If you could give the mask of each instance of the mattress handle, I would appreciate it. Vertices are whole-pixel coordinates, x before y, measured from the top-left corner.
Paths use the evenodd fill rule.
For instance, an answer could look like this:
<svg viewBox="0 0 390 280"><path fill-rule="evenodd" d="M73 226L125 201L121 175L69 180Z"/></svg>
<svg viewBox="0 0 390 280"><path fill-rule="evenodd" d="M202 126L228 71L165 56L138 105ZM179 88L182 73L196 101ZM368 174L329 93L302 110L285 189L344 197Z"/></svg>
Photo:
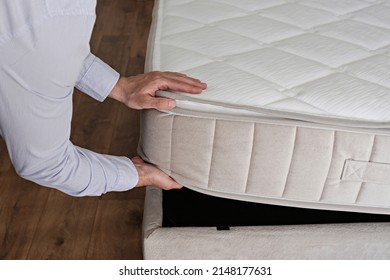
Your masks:
<svg viewBox="0 0 390 280"><path fill-rule="evenodd" d="M365 182L379 184L390 185L390 163L381 163L375 162L361 161L350 159L346 159L344 167L341 177L341 181L346 181Z"/></svg>

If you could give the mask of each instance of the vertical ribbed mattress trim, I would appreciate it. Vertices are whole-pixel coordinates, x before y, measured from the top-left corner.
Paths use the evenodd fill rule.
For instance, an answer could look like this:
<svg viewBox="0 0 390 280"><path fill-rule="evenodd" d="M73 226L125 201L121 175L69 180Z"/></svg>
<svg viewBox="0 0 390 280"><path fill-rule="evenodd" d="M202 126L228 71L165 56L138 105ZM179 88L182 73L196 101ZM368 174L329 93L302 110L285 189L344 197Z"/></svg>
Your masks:
<svg viewBox="0 0 390 280"><path fill-rule="evenodd" d="M196 191L220 197L270 204L310 208L385 214L390 214L390 179L387 175L390 170L390 136L372 131L358 131L328 127L312 127L288 122L276 124L266 120L252 121L243 121L205 118L170 114L153 110L148 110L142 113L140 155L146 160L156 165L182 184ZM353 168L359 168L359 174L349 174Z"/></svg>

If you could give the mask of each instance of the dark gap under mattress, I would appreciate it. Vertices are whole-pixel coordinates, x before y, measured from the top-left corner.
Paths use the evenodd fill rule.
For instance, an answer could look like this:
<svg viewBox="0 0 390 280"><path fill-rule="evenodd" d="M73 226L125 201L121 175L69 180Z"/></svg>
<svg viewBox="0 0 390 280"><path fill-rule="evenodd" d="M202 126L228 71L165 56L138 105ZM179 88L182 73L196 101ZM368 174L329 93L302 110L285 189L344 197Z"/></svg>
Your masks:
<svg viewBox="0 0 390 280"><path fill-rule="evenodd" d="M184 188L178 190L163 191L163 227L184 227L189 226L204 227L216 227L219 229L226 229L230 226L280 225L303 224L336 223L371 222L390 222L390 215L371 214L309 209L271 205L240 201L210 196Z"/></svg>

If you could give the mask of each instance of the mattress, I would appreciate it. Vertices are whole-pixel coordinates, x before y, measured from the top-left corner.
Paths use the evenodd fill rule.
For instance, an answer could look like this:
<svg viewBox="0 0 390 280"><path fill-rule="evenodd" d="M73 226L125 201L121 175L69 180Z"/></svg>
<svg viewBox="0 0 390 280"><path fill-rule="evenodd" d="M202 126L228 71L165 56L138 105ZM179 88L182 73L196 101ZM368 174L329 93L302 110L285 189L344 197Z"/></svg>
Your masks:
<svg viewBox="0 0 390 280"><path fill-rule="evenodd" d="M280 0L245 0L241 1L225 0L160 0L155 3L154 18L149 40L146 71L175 71L199 78L208 84L208 89L198 96L174 92L159 92L159 95L175 99L178 107L168 111L147 110L142 113L141 134L139 152L144 159L158 166L180 183L194 190L211 195L254 202L297 207L384 214L390 214L390 19L390 1L358 0L329 1L319 0L286 1Z"/></svg>

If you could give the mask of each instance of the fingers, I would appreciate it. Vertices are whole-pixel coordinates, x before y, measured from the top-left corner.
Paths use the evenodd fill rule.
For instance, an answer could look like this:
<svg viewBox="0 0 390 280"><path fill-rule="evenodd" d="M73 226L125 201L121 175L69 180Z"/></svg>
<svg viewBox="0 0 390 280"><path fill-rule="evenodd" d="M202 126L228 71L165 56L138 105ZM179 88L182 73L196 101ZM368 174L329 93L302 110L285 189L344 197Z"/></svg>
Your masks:
<svg viewBox="0 0 390 280"><path fill-rule="evenodd" d="M178 83L182 83L186 84L199 88L203 89L202 90L207 88L207 84L202 82L198 79L193 78L181 73L173 72L167 72L172 74L172 79Z"/></svg>
<svg viewBox="0 0 390 280"><path fill-rule="evenodd" d="M153 77L153 85L151 90L149 94L143 96L141 103L141 108L148 109L152 108L162 110L168 110L172 109L176 106L176 102L172 99L157 97L155 96L155 92L159 90L170 90L189 93L198 94L202 92L208 86L197 79L186 76L185 74L173 72L154 72L149 74Z"/></svg>
<svg viewBox="0 0 390 280"><path fill-rule="evenodd" d="M166 190L175 189L179 189L183 187L176 182L170 177L162 171L156 167L150 164L144 162L139 156L132 158L132 160L138 172L139 178L138 182L137 187L152 185L160 188Z"/></svg>
<svg viewBox="0 0 390 280"><path fill-rule="evenodd" d="M129 77L121 77L108 96L123 103L130 108L137 109L147 109L151 108L165 110L173 109L176 105L176 101L164 98L159 98L155 96L157 91L165 90L169 90L194 94L198 94L208 87L206 84L197 79L193 78L181 73L171 72L152 72L148 73Z"/></svg>
<svg viewBox="0 0 390 280"><path fill-rule="evenodd" d="M191 77L186 76L185 74L173 72L153 72L157 77L156 82L159 90L170 90L179 91L187 93L198 94L202 92L203 90L207 88L207 85L199 80Z"/></svg>
<svg viewBox="0 0 390 280"><path fill-rule="evenodd" d="M162 110L168 110L173 109L176 105L176 101L168 98L152 97L148 97L144 108L147 109L152 108Z"/></svg>
<svg viewBox="0 0 390 280"><path fill-rule="evenodd" d="M189 83L193 83L191 84L196 85L202 84L202 87L207 85L204 83L203 83L198 79L190 77L183 73L175 72L156 72L171 78L174 79L181 78Z"/></svg>
<svg viewBox="0 0 390 280"><path fill-rule="evenodd" d="M161 175L161 174L159 175L154 175L156 176L155 180L153 181L155 182L153 185L158 187L164 190L178 189L182 188L182 185L179 184L172 179L172 178L165 174ZM157 177L158 176L158 179Z"/></svg>

